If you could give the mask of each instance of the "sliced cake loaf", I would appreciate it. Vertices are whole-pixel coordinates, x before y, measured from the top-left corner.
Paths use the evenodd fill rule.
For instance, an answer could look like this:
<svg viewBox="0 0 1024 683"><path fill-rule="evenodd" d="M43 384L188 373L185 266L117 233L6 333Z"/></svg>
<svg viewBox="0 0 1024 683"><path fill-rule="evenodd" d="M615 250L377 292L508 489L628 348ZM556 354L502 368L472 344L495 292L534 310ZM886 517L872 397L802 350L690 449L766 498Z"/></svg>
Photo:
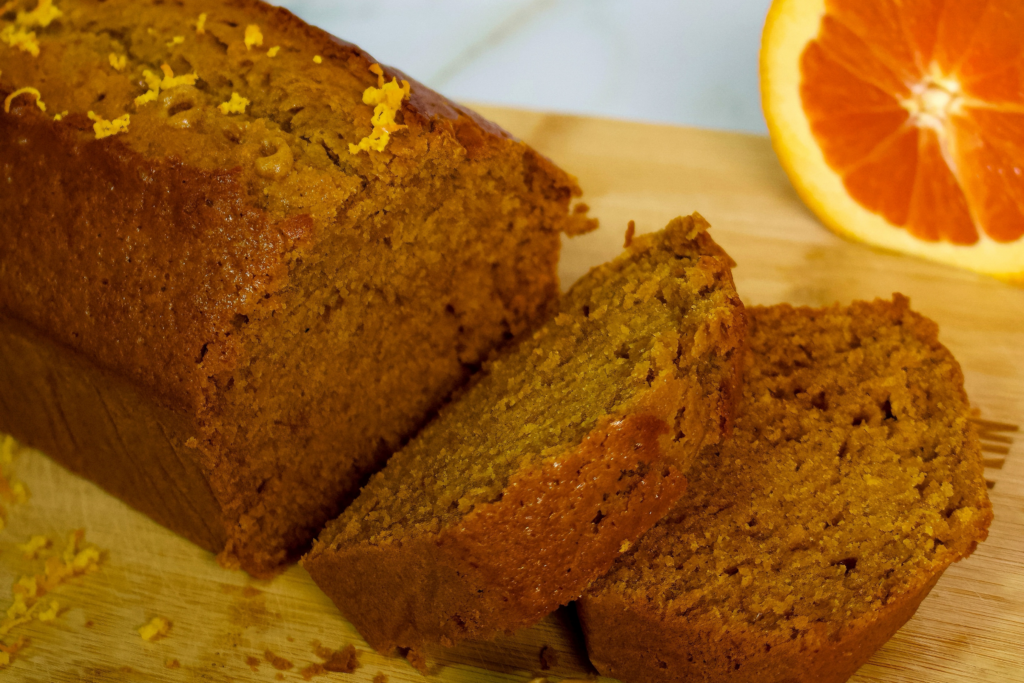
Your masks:
<svg viewBox="0 0 1024 683"><path fill-rule="evenodd" d="M732 285L731 260L706 234L706 221L696 215L673 220L664 231L638 238L621 257L586 274L560 301L559 313L486 366L482 376L372 478L355 502L326 528L302 564L375 649L383 651L432 641L447 643L467 637L483 638L531 624L574 598L623 551L658 520L685 491L685 471L701 446L714 443L730 428L745 326L743 308Z"/></svg>
<svg viewBox="0 0 1024 683"><path fill-rule="evenodd" d="M731 441L706 447L691 469L688 495L576 603L592 661L601 673L631 683L678 681L784 683L831 683L845 680L912 615L947 566L969 555L986 536L991 515L976 433L970 423L960 366L937 340L937 325L909 310L909 300L897 294L893 300L816 310L785 305L749 309L750 327L744 391Z"/></svg>
<svg viewBox="0 0 1024 683"><path fill-rule="evenodd" d="M569 205L579 191L574 179L501 129L287 12L257 0L0 0L0 386L0 427L183 535L258 575L305 551L317 532L495 347L536 322L558 297L557 266L560 233L585 231L592 223Z"/></svg>

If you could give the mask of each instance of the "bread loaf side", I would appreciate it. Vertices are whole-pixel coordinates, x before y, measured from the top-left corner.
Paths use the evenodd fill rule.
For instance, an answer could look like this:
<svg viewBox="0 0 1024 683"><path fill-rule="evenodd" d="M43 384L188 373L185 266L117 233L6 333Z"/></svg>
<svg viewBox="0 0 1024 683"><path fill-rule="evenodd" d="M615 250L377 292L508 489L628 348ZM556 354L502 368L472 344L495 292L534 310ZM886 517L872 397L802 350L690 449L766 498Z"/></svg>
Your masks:
<svg viewBox="0 0 1024 683"><path fill-rule="evenodd" d="M558 234L588 230L592 222L569 206L579 191L573 178L497 127L389 68L378 69L366 53L257 0L156 2L59 0L44 14L16 5L0 18L3 26L34 35L36 50L0 43L0 99L12 96L0 118L0 374L10 382L0 403L0 428L45 452L176 531L256 574L269 572L296 553L496 345L533 323L557 294ZM409 89L387 123L371 94L405 83Z"/></svg>

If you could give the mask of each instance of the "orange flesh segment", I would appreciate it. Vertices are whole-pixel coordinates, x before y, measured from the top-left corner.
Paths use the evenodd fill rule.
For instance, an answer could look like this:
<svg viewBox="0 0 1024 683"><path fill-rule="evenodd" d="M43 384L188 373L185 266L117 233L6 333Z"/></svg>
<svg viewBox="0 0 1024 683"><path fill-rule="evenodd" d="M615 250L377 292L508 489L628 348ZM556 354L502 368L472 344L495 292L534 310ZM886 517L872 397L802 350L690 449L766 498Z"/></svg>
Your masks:
<svg viewBox="0 0 1024 683"><path fill-rule="evenodd" d="M992 103L1024 105L1024 58L1008 64L1004 69L963 83L964 92L977 99Z"/></svg>
<svg viewBox="0 0 1024 683"><path fill-rule="evenodd" d="M888 0L828 0L817 38L809 42L801 57L801 100L812 132L829 166L839 174L849 195L862 206L922 240L967 245L977 243L980 231L997 242L1012 242L1024 236L1024 39L1024 3L1020 0L922 0L906 4ZM957 82L965 98L936 124L924 125L904 107L937 74Z"/></svg>
<svg viewBox="0 0 1024 683"><path fill-rule="evenodd" d="M934 130L922 127L918 133L918 167L906 225L906 229L919 238L930 241L936 241L944 237L955 244L969 245L978 242L978 233L973 223L964 193L943 157L938 137Z"/></svg>
<svg viewBox="0 0 1024 683"><path fill-rule="evenodd" d="M823 21L823 27L829 19L842 26L860 39L865 48L861 52L861 59L878 60L900 79L901 84L918 80L922 75L913 52L907 41L899 11L893 2L882 0L826 0L827 13Z"/></svg>
<svg viewBox="0 0 1024 683"><path fill-rule="evenodd" d="M973 204L978 207L977 218L984 225L989 236L998 242L1011 243L1024 236L1024 188L1022 184L1020 170L1024 164L1024 150L1009 141L1007 130L1016 129L1016 141L1024 140L1024 114L1002 114L998 112L967 109L970 116L954 117L954 133L958 155L958 165L975 169L963 177L964 192L973 199Z"/></svg>
<svg viewBox="0 0 1024 683"><path fill-rule="evenodd" d="M957 0L950 0L943 23L944 27L952 22L965 21L974 23L973 36L966 48L958 46L961 51L955 56L957 78L966 86L973 80L1004 69L1006 65L1020 59L1024 48L1024 4L1019 0L989 0L985 2ZM980 14L969 19L961 15L971 9Z"/></svg>
<svg viewBox="0 0 1024 683"><path fill-rule="evenodd" d="M939 29L940 20L946 0L919 0L918 2L905 4L901 11L901 21L905 37L915 58L919 73L924 74L928 72L932 60Z"/></svg>
<svg viewBox="0 0 1024 683"><path fill-rule="evenodd" d="M907 127L883 142L870 157L844 175L843 182L851 197L863 205L870 204L875 212L880 214L892 224L904 225L909 217L911 197L918 169L918 135L915 129Z"/></svg>

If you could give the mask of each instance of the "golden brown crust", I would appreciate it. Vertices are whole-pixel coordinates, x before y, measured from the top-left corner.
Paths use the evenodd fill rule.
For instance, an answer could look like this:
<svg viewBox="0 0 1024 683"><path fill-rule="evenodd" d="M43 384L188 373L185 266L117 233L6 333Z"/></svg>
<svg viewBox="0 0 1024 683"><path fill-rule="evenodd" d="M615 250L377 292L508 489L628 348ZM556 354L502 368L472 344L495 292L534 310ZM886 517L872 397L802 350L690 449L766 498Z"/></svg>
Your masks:
<svg viewBox="0 0 1024 683"><path fill-rule="evenodd" d="M0 308L152 392L168 404L195 409L202 407L206 378L234 368L239 351L232 321L238 315L255 315L283 286L289 259L299 254L305 238L302 219L275 226L248 198L235 170L205 171L167 159L148 159L115 139L94 140L91 133L56 125L34 107L17 107L0 119L0 159L7 169L9 190L0 194L5 216L1 227L6 245L0 277Z"/></svg>
<svg viewBox="0 0 1024 683"><path fill-rule="evenodd" d="M265 574L305 549L311 537L497 344L534 322L557 295L558 233L588 228L588 218L568 212L578 187L571 177L497 127L416 83L398 118L405 126L382 152L350 154L346 146L370 132L373 108L362 103L363 89L376 83L368 54L299 20L286 10L253 0L154 2L59 0L64 16L39 32L40 52L36 58L4 45L0 99L29 82L39 86L50 108L45 114L23 96L0 118L0 312L55 344L43 356L83 374L72 385L94 381L76 358L132 388L141 404L165 417L122 427L141 430L137 482L160 476L163 435L155 425L176 422L173 440L193 445L173 453L187 463L167 494L183 498L169 515L150 506L151 491L116 477L119 450L101 439L85 460L68 440L52 440L39 422L19 430L15 410L0 410L0 430L8 430L215 552L224 549L252 573ZM189 92L193 108L175 113L173 89L167 102L132 103L145 89L142 70L158 71L162 62L201 78ZM39 415L84 415L68 394L29 394ZM295 164L283 177L260 175L260 162L283 144L293 151ZM107 119L130 113L128 132L97 140L87 110ZM227 116L215 107L237 89L253 99L245 113ZM248 51L241 36L249 22L261 25L267 45ZM43 386L48 370L41 364L33 377L20 375L29 387ZM189 495L208 490L214 502L190 507ZM209 13L206 34L196 36L193 27L199 12ZM108 51L128 58L128 69L116 70L108 62ZM275 59L265 53L276 40L283 48ZM167 46L170 36L181 33L186 41ZM85 422L71 431L91 434Z"/></svg>
<svg viewBox="0 0 1024 683"><path fill-rule="evenodd" d="M739 628L723 631L718 623L710 620L692 622L677 618L667 618L657 610L644 608L613 593L589 595L576 604L592 664L604 675L630 683L671 683L682 679L711 683L843 683L913 615L941 575L941 571L922 578L897 601L851 622L838 638L830 638L823 628L794 640L782 637L768 638L754 629Z"/></svg>

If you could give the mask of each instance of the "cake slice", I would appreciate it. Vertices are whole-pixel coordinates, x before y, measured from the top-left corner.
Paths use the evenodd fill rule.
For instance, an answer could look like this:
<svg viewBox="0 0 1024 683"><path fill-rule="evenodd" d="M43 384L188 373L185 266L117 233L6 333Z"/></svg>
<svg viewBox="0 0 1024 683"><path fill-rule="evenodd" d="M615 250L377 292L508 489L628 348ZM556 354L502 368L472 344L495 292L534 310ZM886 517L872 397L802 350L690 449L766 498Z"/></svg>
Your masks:
<svg viewBox="0 0 1024 683"><path fill-rule="evenodd" d="M0 386L0 430L9 432L174 530L254 574L267 574L307 550L314 536L497 346L540 319L558 297L557 266L560 234L586 231L593 223L569 205L580 191L572 177L498 127L280 8L254 0L0 0Z"/></svg>
<svg viewBox="0 0 1024 683"><path fill-rule="evenodd" d="M949 564L967 557L986 536L992 516L977 437L970 421L960 366L937 340L937 325L910 310L907 298L896 294L893 300L822 309L779 306L749 309L750 327L744 390L731 441L706 447L690 471L690 487L684 499L576 603L591 660L601 673L631 683L678 681L784 683L831 683L845 680L910 617Z"/></svg>
<svg viewBox="0 0 1024 683"><path fill-rule="evenodd" d="M686 469L701 446L717 442L730 429L744 330L744 312L732 282L730 258L706 233L707 223L697 215L674 219L664 231L636 239L622 256L589 272L559 301L559 313L488 364L475 382L372 478L353 504L326 528L302 564L373 647L380 651L469 638L485 638L534 623L555 608L575 598L684 494Z"/></svg>

